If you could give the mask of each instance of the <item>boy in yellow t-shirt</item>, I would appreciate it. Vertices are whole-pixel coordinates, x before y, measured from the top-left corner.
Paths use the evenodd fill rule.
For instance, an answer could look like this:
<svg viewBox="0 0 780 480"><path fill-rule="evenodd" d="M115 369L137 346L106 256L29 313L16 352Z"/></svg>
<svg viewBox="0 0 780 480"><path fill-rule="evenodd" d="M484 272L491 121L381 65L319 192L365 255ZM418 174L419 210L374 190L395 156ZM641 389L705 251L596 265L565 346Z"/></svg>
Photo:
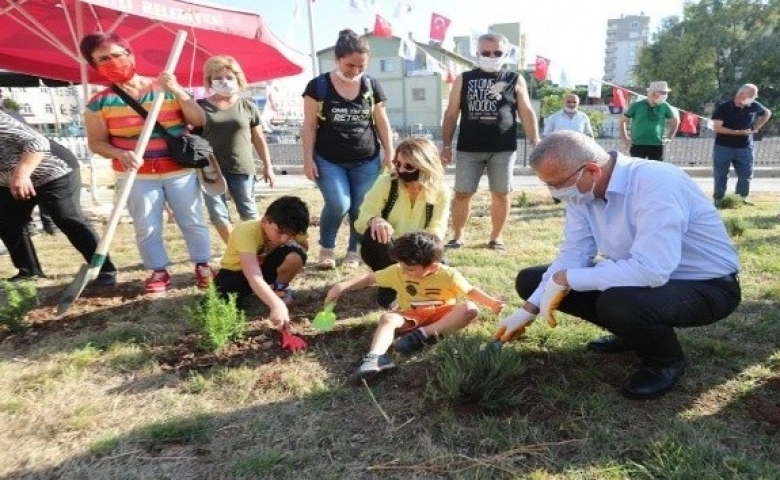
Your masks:
<svg viewBox="0 0 780 480"><path fill-rule="evenodd" d="M444 253L444 245L436 235L422 230L401 235L392 247L392 254L397 263L387 268L337 283L328 291L325 303L334 302L347 290L375 285L394 289L398 295L399 309L382 313L369 352L353 375L357 379L369 379L396 367L387 353L391 343L399 353L410 354L437 340L439 335L456 331L468 325L480 312L474 302L487 306L495 313L499 313L504 305L502 301L471 285L457 270L441 263ZM402 335L393 343L394 333L397 329ZM461 297L466 297L467 301L459 302Z"/></svg>
<svg viewBox="0 0 780 480"><path fill-rule="evenodd" d="M293 196L283 196L272 202L261 219L242 222L236 225L230 233L225 253L221 261L221 268L214 279L216 290L221 296L226 297L230 294L236 294L239 300L254 293L270 308L269 320L282 329L289 321L288 304L293 300L288 284L302 269L307 259L308 242L306 232L309 225L309 211L307 206L300 198Z"/></svg>

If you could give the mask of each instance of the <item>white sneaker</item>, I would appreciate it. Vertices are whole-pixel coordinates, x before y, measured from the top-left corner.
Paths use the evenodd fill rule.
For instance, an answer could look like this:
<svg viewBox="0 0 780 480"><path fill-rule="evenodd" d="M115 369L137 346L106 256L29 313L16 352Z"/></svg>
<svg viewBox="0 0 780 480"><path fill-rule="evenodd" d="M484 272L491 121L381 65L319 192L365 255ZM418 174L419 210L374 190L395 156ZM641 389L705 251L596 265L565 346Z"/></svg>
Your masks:
<svg viewBox="0 0 780 480"><path fill-rule="evenodd" d="M318 261L318 268L325 270L335 269L336 263L333 249L321 248Z"/></svg>
<svg viewBox="0 0 780 480"><path fill-rule="evenodd" d="M346 268L353 269L360 267L360 257L358 253L353 251L348 251L341 265Z"/></svg>

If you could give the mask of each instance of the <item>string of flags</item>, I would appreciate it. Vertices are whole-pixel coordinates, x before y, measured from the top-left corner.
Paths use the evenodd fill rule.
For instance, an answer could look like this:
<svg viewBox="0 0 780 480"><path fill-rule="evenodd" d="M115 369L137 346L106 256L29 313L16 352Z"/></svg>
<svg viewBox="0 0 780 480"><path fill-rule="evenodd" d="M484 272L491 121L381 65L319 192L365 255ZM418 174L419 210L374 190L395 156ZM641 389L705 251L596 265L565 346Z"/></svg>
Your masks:
<svg viewBox="0 0 780 480"><path fill-rule="evenodd" d="M645 99L646 96L615 84L601 80L590 78L588 84L588 98L601 98L602 83L612 87L612 100L611 105L617 107L626 108L628 104L628 96L633 95L640 100ZM703 123L704 128L713 130L714 126L711 118L706 117L672 106L680 112L680 130L682 133L693 134L697 133L699 124Z"/></svg>

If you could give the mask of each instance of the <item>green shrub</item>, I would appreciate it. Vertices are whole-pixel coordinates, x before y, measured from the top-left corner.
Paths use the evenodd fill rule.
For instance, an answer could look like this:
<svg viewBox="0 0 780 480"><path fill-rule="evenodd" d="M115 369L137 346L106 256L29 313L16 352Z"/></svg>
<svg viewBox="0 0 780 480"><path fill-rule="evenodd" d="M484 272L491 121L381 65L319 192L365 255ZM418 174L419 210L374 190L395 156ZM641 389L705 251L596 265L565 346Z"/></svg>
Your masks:
<svg viewBox="0 0 780 480"><path fill-rule="evenodd" d="M744 218L740 217L735 217L731 218L724 219L725 226L728 233L731 237L740 237L749 229L751 225L749 221Z"/></svg>
<svg viewBox="0 0 780 480"><path fill-rule="evenodd" d="M205 297L199 299L191 306L185 307L191 323L201 334L201 346L210 351L216 351L225 347L229 342L243 337L246 326L246 317L243 311L236 306L236 295L231 294L226 302L217 293L212 282L206 293Z"/></svg>
<svg viewBox="0 0 780 480"><path fill-rule="evenodd" d="M516 197L515 202L516 206L520 208L528 207L530 206L530 202L527 194L524 190L520 192L520 194Z"/></svg>
<svg viewBox="0 0 780 480"><path fill-rule="evenodd" d="M715 200L715 204L718 209L735 209L740 207L744 205L744 200L741 196L734 194L728 194L721 199Z"/></svg>
<svg viewBox="0 0 780 480"><path fill-rule="evenodd" d="M37 290L32 282L21 282L17 283L5 282L0 282L0 315L0 325L2 325L12 332L17 332L22 331L25 327L24 318L27 313L38 304Z"/></svg>
<svg viewBox="0 0 780 480"><path fill-rule="evenodd" d="M500 411L517 405L523 402L523 375L526 369L521 355L516 351L508 348L500 349L492 346L492 339L484 335L458 333L444 340L435 351L435 362L438 366L436 377L427 387L427 395L435 401L444 400L456 405L473 405L490 412Z"/></svg>

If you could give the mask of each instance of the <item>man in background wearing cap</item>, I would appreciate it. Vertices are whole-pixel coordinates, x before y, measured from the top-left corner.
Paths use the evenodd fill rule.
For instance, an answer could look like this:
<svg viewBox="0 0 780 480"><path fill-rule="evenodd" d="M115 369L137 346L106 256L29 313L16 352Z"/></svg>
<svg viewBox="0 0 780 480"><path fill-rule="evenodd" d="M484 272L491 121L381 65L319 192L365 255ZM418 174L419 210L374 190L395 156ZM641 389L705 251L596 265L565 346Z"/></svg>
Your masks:
<svg viewBox="0 0 780 480"><path fill-rule="evenodd" d="M729 170L732 163L737 176L736 194L741 196L746 204L753 172L754 155L753 150L753 134L758 132L771 116L772 112L754 99L759 95L757 85L745 84L738 91L733 99L722 103L717 106L712 117L714 129L716 134L713 153L713 170L714 184L713 197L716 205L722 200L726 192Z"/></svg>
<svg viewBox="0 0 780 480"><path fill-rule="evenodd" d="M664 144L674 138L680 123L678 111L665 102L670 91L666 81L655 81L650 84L647 98L633 103L620 119L619 132L626 145L630 147L629 152L631 157L663 160ZM627 119L631 119L630 126L631 136L628 135L626 127ZM667 121L669 125L668 136L666 132Z"/></svg>

